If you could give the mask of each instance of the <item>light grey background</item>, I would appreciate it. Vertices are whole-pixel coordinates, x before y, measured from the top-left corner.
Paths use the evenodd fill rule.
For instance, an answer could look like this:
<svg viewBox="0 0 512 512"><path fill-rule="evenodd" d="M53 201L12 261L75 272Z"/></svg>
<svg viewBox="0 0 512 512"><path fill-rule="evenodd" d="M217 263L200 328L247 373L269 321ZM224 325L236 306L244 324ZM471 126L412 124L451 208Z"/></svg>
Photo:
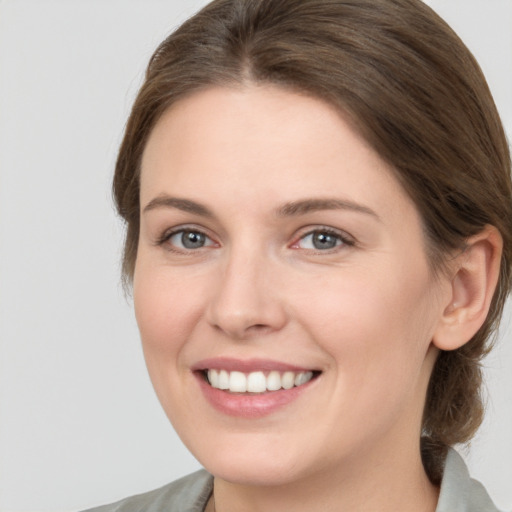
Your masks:
<svg viewBox="0 0 512 512"><path fill-rule="evenodd" d="M153 394L144 365L131 305L123 296L119 280L121 227L112 210L110 184L115 155L130 104L141 81L145 64L159 41L174 27L205 2L185 0L0 0L0 497L1 511L72 511L137 493L163 484L199 467L174 434ZM490 401L488 417L468 457L473 475L484 482L500 507L512 509L512 334L509 305L507 328L502 329L502 342L486 362ZM430 4L452 24L476 55L485 71L510 135L512 125L512 0L431 0Z"/></svg>

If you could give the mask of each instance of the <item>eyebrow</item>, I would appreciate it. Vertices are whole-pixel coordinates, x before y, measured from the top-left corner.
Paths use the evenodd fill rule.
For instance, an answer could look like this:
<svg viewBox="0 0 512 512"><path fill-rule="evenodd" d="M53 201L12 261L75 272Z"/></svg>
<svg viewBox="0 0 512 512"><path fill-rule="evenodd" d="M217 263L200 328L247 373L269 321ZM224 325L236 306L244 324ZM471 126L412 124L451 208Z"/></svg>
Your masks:
<svg viewBox="0 0 512 512"><path fill-rule="evenodd" d="M173 197L165 195L161 195L153 199L144 207L143 212L147 212L159 208L174 208L186 212L209 218L213 218L214 216L212 212L208 208L201 204L191 200Z"/></svg>
<svg viewBox="0 0 512 512"><path fill-rule="evenodd" d="M346 210L369 215L379 220L380 219L376 212L365 206L351 201L334 198L311 198L286 203L276 210L277 217L290 217L303 215L313 212L327 210ZM165 195L161 195L151 200L144 208L142 212L146 212L160 208L172 208L204 217L211 218L215 217L212 211L204 205L188 199L178 198Z"/></svg>
<svg viewBox="0 0 512 512"><path fill-rule="evenodd" d="M333 198L315 198L295 201L287 203L277 210L278 217L298 216L317 211L328 210L346 210L369 215L379 220L380 219L376 212L366 206L348 200L344 200Z"/></svg>

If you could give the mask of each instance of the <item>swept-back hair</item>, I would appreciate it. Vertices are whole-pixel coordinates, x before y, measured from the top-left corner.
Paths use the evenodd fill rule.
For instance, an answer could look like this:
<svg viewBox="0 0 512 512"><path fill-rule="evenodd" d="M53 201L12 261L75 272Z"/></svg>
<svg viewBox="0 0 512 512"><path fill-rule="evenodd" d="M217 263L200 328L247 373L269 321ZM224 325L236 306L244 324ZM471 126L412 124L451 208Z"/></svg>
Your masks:
<svg viewBox="0 0 512 512"><path fill-rule="evenodd" d="M119 153L114 180L114 193L118 211L127 224L123 271L128 283L133 276L139 235L139 182L141 158L150 133L162 114L177 101L204 88L216 85L235 87L250 83L270 83L321 98L351 118L357 128L383 159L390 163L396 175L422 215L428 258L435 273L441 271L448 255L464 248L466 240L489 224L498 228L504 243L499 281L486 322L470 341L456 351L440 352L431 377L423 417L422 452L425 469L434 483L440 480L447 446L468 441L481 423L483 413L480 360L489 351L491 335L500 317L511 283L512 239L512 194L509 147L493 100L478 64L460 39L431 9L419 0L215 0L171 34L157 49L148 66L146 77L133 107Z"/></svg>

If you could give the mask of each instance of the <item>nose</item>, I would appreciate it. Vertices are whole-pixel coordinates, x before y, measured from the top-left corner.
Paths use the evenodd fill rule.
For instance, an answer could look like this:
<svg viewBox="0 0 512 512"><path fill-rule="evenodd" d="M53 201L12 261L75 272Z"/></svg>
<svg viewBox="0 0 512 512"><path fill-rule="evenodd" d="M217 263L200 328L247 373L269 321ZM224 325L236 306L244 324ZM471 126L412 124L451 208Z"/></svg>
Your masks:
<svg viewBox="0 0 512 512"><path fill-rule="evenodd" d="M282 293L278 269L267 259L258 255L253 251L246 251L231 255L218 276L207 311L207 319L212 326L233 340L244 340L261 336L277 331L283 328L287 321L286 309L282 299Z"/></svg>

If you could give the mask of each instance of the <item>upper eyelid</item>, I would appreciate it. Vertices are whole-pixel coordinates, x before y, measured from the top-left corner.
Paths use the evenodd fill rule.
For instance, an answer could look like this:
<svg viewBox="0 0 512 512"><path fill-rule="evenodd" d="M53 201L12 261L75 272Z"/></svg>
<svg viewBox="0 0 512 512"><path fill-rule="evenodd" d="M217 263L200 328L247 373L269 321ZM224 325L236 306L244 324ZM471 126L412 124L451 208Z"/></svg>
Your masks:
<svg viewBox="0 0 512 512"><path fill-rule="evenodd" d="M341 229L335 228L328 226L324 226L320 225L318 226L309 226L301 229L298 233L294 238L295 241L292 243L295 243L299 240L309 235L313 234L317 232L324 232L338 236L342 239L346 239L352 241L350 242L356 243L356 238L346 231Z"/></svg>
<svg viewBox="0 0 512 512"><path fill-rule="evenodd" d="M302 239L317 232L326 232L333 235L338 236L345 242L349 242L353 245L357 244L356 238L346 231L341 229L325 225L309 225L301 228L295 232L289 245L290 246L296 244ZM212 234L210 230L194 224L182 224L164 230L156 239L156 245L162 244L176 234L185 231L195 231L204 235L214 242L219 244L218 237Z"/></svg>
<svg viewBox="0 0 512 512"><path fill-rule="evenodd" d="M169 240L173 236L181 232L189 231L201 233L211 240L216 241L215 237L211 235L207 229L196 226L184 224L185 225L181 225L166 229L157 237L156 241L156 245L159 245Z"/></svg>

